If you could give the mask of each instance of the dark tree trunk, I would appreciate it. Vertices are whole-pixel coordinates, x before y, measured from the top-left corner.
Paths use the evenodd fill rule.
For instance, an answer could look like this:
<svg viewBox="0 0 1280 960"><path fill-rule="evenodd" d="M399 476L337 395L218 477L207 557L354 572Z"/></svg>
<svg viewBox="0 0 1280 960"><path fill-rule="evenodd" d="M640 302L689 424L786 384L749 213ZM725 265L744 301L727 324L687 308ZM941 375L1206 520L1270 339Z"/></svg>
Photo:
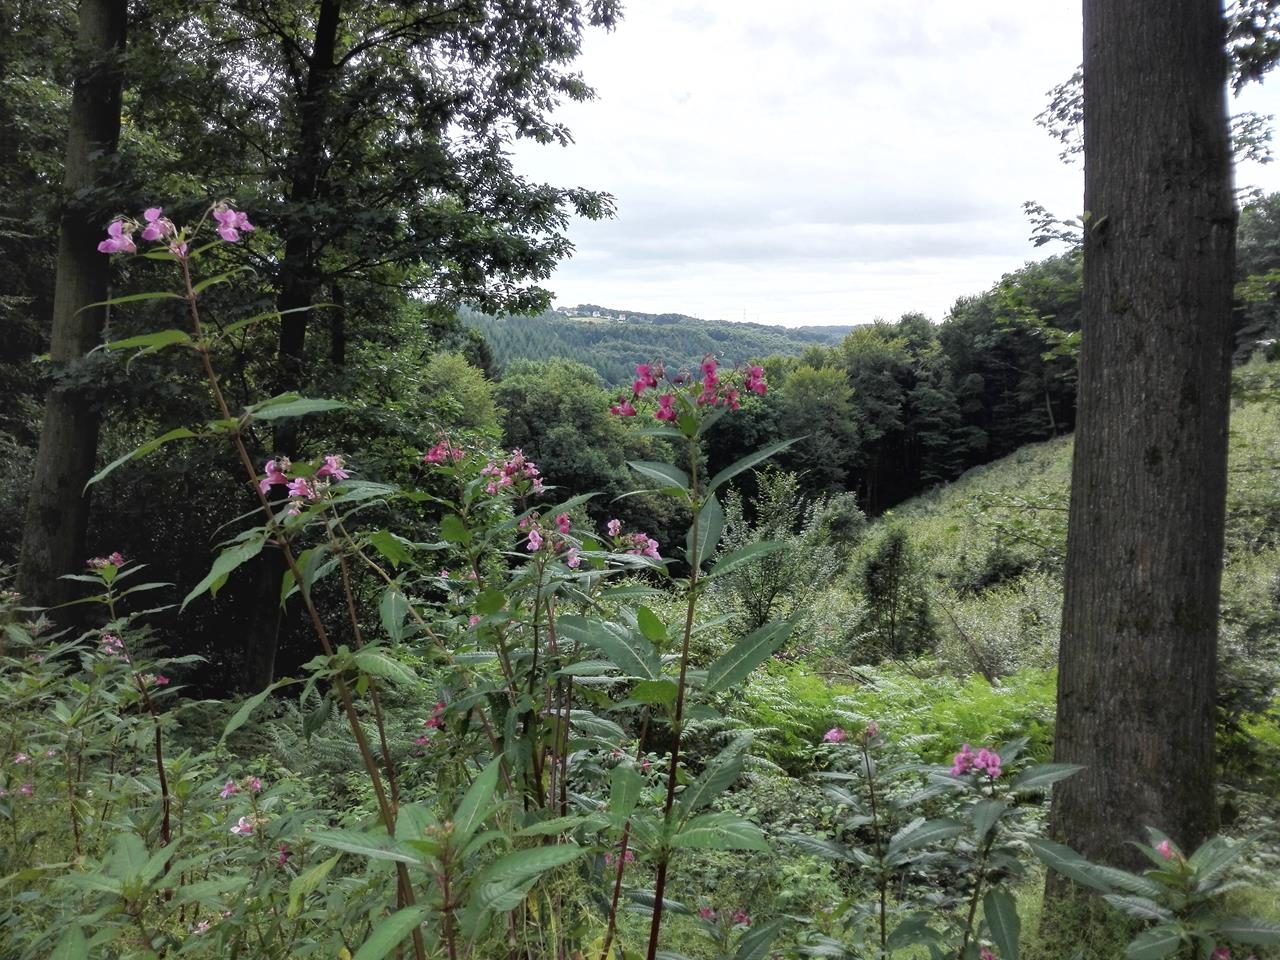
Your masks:
<svg viewBox="0 0 1280 960"><path fill-rule="evenodd" d="M1145 838L1144 826L1159 826L1184 846L1195 846L1215 829L1214 750L1217 620L1222 561L1231 344L1231 305L1235 223L1225 109L1224 28L1219 0L1084 0L1085 239L1083 332L1058 690L1056 760L1087 765L1084 772L1062 784L1055 795L1052 826L1059 837L1090 858L1118 865L1146 862L1125 841Z"/></svg>
<svg viewBox="0 0 1280 960"><path fill-rule="evenodd" d="M314 43L308 62L307 88L299 106L299 132L291 164L289 199L296 209L291 223L287 228L278 307L282 312L278 350L280 392L300 389L305 383L305 334L319 281L315 260L316 251L310 220L301 208L317 199L323 184L325 107L336 70L336 52L341 16L341 0L320 0ZM272 682L282 620L278 599L285 567L280 551L268 550L262 552L256 566L255 612L244 635L244 682L247 689L260 690ZM288 418L279 421L273 437L276 454L298 456L297 420Z"/></svg>
<svg viewBox="0 0 1280 960"><path fill-rule="evenodd" d="M88 389L67 375L99 342L105 308L81 309L108 296L109 258L95 249L107 226L94 202L82 199L97 187L104 158L115 152L119 133L122 83L121 62L127 27L126 0L82 0L79 11L78 55L81 59L73 89L63 182L65 205L61 220L50 339L54 381L46 396L43 423L24 524L18 587L29 602L50 606L72 598L72 591L58 577L84 567L89 500L84 487L93 472L100 421Z"/></svg>

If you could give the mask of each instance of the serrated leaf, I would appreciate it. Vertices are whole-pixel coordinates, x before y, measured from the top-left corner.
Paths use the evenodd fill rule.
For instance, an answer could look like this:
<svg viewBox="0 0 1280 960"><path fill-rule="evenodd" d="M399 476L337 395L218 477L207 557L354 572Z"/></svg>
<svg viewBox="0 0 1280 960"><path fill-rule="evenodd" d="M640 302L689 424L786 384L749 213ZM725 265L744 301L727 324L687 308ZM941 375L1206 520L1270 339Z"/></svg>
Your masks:
<svg viewBox="0 0 1280 960"><path fill-rule="evenodd" d="M227 737L245 723L253 712L277 689L285 683L285 681L279 681L270 685L244 702L225 725L219 741L220 744L224 743Z"/></svg>
<svg viewBox="0 0 1280 960"><path fill-rule="evenodd" d="M411 935L415 928L426 920L430 913L430 909L419 904L401 909L380 921L373 929L369 937L355 954L353 960L382 960Z"/></svg>
<svg viewBox="0 0 1280 960"><path fill-rule="evenodd" d="M1052 841L1033 837L1028 843L1034 853L1047 867L1084 886L1105 893L1113 892L1111 887L1096 876L1091 869L1093 865L1070 848Z"/></svg>
<svg viewBox="0 0 1280 960"><path fill-rule="evenodd" d="M131 294L89 304L79 309L77 313L97 307L106 306L114 306L129 303L165 299L186 300L183 295L172 292L155 291L143 293Z"/></svg>
<svg viewBox="0 0 1280 960"><path fill-rule="evenodd" d="M1178 951L1185 941L1178 929L1167 925L1162 925L1142 932L1127 946L1125 955L1128 960L1162 960Z"/></svg>
<svg viewBox="0 0 1280 960"><path fill-rule="evenodd" d="M49 960L89 960L89 945L82 928L78 925L72 924L66 930L49 956Z"/></svg>
<svg viewBox="0 0 1280 960"><path fill-rule="evenodd" d="M120 466L129 461L143 457L157 449L162 445L177 439L196 437L196 433L186 428L177 428L148 441L129 453L113 461L88 480L83 489L87 490L91 486L99 482Z"/></svg>
<svg viewBox="0 0 1280 960"><path fill-rule="evenodd" d="M762 924L753 925L750 929L742 934L738 943L738 949L734 956L734 960L764 960L768 956L773 942L781 931L785 922L784 918L778 918Z"/></svg>
<svg viewBox="0 0 1280 960"><path fill-rule="evenodd" d="M678 801L681 817L686 818L713 801L740 777L745 761L745 754L750 742L747 738L739 738L725 748L710 761L696 780L681 793Z"/></svg>
<svg viewBox="0 0 1280 960"><path fill-rule="evenodd" d="M384 651L370 646L354 652L353 659L357 668L364 673L389 680L395 683L410 686L417 684L418 678L413 670Z"/></svg>
<svg viewBox="0 0 1280 960"><path fill-rule="evenodd" d="M637 623L643 636L655 645L665 644L669 639L667 628L653 611L646 606L640 606L636 611Z"/></svg>
<svg viewBox="0 0 1280 960"><path fill-rule="evenodd" d="M1082 765L1057 763L1035 765L1024 770L1011 782L1011 789L1015 791L1038 789L1043 789L1084 769Z"/></svg>
<svg viewBox="0 0 1280 960"><path fill-rule="evenodd" d="M767 623L740 640L712 663L707 672L706 687L707 692L718 692L746 679L754 669L770 657L789 636L792 626L789 621Z"/></svg>
<svg viewBox="0 0 1280 960"><path fill-rule="evenodd" d="M1019 950L1020 922L1015 902L1012 896L1004 890L999 888L989 890L983 900L984 914L991 937L998 949L996 954L1003 960L1018 960Z"/></svg>
<svg viewBox="0 0 1280 960"><path fill-rule="evenodd" d="M525 893L545 873L576 860L586 852L584 848L568 843L516 851L501 858L484 868L473 884L473 899L480 909L500 912L514 909L523 901Z"/></svg>
<svg viewBox="0 0 1280 960"><path fill-rule="evenodd" d="M317 889L340 859L340 853L320 863L315 865L296 877L290 882L289 891L288 915L291 919L296 918L301 911L304 899Z"/></svg>
<svg viewBox="0 0 1280 960"><path fill-rule="evenodd" d="M1217 923L1217 931L1219 935L1236 943L1261 946L1280 945L1280 923L1268 920L1239 918L1230 918Z"/></svg>
<svg viewBox="0 0 1280 960"><path fill-rule="evenodd" d="M1188 859L1188 865L1195 870L1199 886L1202 891L1225 872L1227 868L1244 854L1248 848L1246 843L1232 843L1221 837L1214 837L1202 844Z"/></svg>
<svg viewBox="0 0 1280 960"><path fill-rule="evenodd" d="M896 832L890 840L886 853L886 859L892 858L905 852L953 838L964 832L964 826L956 821L949 819L926 820L919 817Z"/></svg>
<svg viewBox="0 0 1280 960"><path fill-rule="evenodd" d="M463 545L469 545L473 536L461 516L452 513L444 516L440 523L440 537L447 542Z"/></svg>
<svg viewBox="0 0 1280 960"><path fill-rule="evenodd" d="M180 605L180 612L192 601L206 592L210 592L215 596L231 572L260 553L265 543L265 533L259 532L251 538L224 549L219 553L206 576L189 592Z"/></svg>
<svg viewBox="0 0 1280 960"><path fill-rule="evenodd" d="M781 542L765 541L760 541L745 546L721 557L713 566L704 578L710 580L732 572L739 568L785 548L786 544Z"/></svg>
<svg viewBox="0 0 1280 960"><path fill-rule="evenodd" d="M710 495L699 512L697 525L698 537L697 557L693 557L693 540L694 528L692 524L686 536L686 558L690 564L700 568L713 556L722 536L725 519L724 511L716 497Z"/></svg>
<svg viewBox="0 0 1280 960"><path fill-rule="evenodd" d="M637 632L621 624L573 615L559 618L557 628L560 635L581 647L594 648L626 674L644 679L657 679L661 673L661 662L651 642Z"/></svg>
<svg viewBox="0 0 1280 960"><path fill-rule="evenodd" d="M974 804L969 811L971 822L973 823L975 835L978 840L983 840L998 821L1000 817L1008 808L1008 804L1003 801L991 799L984 799Z"/></svg>
<svg viewBox="0 0 1280 960"><path fill-rule="evenodd" d="M252 408L248 412L253 420L273 420L343 409L347 408L347 404L335 400L323 399L299 398L279 403L268 402L268 405Z"/></svg>
<svg viewBox="0 0 1280 960"><path fill-rule="evenodd" d="M453 842L458 846L465 844L467 840L480 826L487 810L491 808L501 766L501 757L495 757L476 778L465 793L456 810L453 819L454 825Z"/></svg>
<svg viewBox="0 0 1280 960"><path fill-rule="evenodd" d="M329 829L316 831L308 834L308 839L318 844L373 859L416 864L421 862L420 858L414 853L407 849L395 839L382 834L365 833L354 830Z"/></svg>
<svg viewBox="0 0 1280 960"><path fill-rule="evenodd" d="M639 772L630 764L618 764L610 774L610 788L609 811L616 818L623 819L628 818L639 802L644 781Z"/></svg>
<svg viewBox="0 0 1280 960"><path fill-rule="evenodd" d="M183 330L173 328L135 336L102 344L100 348L110 351L137 348L148 348L153 351L159 350L175 344L188 344L192 342L189 334Z"/></svg>
<svg viewBox="0 0 1280 960"><path fill-rule="evenodd" d="M1126 914L1145 920L1170 921L1174 919L1173 914L1154 901L1145 897L1128 895L1106 894L1102 898Z"/></svg>
<svg viewBox="0 0 1280 960"><path fill-rule="evenodd" d="M642 475L650 479L656 480L665 487L674 487L688 493L690 483L688 474L683 470L673 465L655 461L627 461L628 465Z"/></svg>
<svg viewBox="0 0 1280 960"><path fill-rule="evenodd" d="M368 535L367 541L375 550L395 568L411 559L411 555L408 546L409 542L387 530L378 530Z"/></svg>
<svg viewBox="0 0 1280 960"><path fill-rule="evenodd" d="M672 848L699 849L769 851L769 846L760 828L735 814L724 812L695 815L670 840Z"/></svg>
<svg viewBox="0 0 1280 960"><path fill-rule="evenodd" d="M672 680L665 678L654 680L647 680L641 681L634 686L630 692L628 700L637 703L660 705L670 707L674 705L678 692L677 684Z"/></svg>
<svg viewBox="0 0 1280 960"><path fill-rule="evenodd" d="M715 474L707 485L707 492L712 493L730 479L744 471L749 469L787 448L796 442L798 438L793 438L774 443L742 458Z"/></svg>
<svg viewBox="0 0 1280 960"><path fill-rule="evenodd" d="M405 620L409 607L409 603L397 586L391 586L384 591L379 604L379 616L384 631L393 642L398 643L402 641L405 635Z"/></svg>

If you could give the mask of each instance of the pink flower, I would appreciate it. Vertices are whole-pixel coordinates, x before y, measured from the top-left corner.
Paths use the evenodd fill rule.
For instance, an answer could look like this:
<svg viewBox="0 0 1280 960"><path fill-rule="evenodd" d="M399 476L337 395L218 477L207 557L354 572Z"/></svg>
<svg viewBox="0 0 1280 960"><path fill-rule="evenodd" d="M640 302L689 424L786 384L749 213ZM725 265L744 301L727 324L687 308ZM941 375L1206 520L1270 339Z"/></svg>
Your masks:
<svg viewBox="0 0 1280 960"><path fill-rule="evenodd" d="M571 526L571 521L568 513L560 513L555 518L555 523L560 534L569 534Z"/></svg>
<svg viewBox="0 0 1280 960"><path fill-rule="evenodd" d="M1166 860L1170 860L1174 858L1174 853L1170 840L1166 839L1160 842L1156 847L1157 852Z"/></svg>
<svg viewBox="0 0 1280 960"><path fill-rule="evenodd" d="M618 403L609 408L611 414L616 416L633 417L638 414L630 400L623 399Z"/></svg>
<svg viewBox="0 0 1280 960"><path fill-rule="evenodd" d="M236 825L230 828L230 833L238 835L245 836L253 834L254 824L251 818L247 816L241 816Z"/></svg>
<svg viewBox="0 0 1280 960"><path fill-rule="evenodd" d="M541 549L543 545L543 538L538 528L534 527L529 532L526 549L530 552L535 552Z"/></svg>
<svg viewBox="0 0 1280 960"><path fill-rule="evenodd" d="M253 776L246 781L246 785L250 792L256 794L261 792L263 788L263 784L260 778Z"/></svg>
<svg viewBox="0 0 1280 960"><path fill-rule="evenodd" d="M968 743L962 745L962 750L954 756L951 772L952 776L960 776L966 773L974 767L975 763L975 757Z"/></svg>
<svg viewBox="0 0 1280 960"><path fill-rule="evenodd" d="M841 728L837 726L830 729L823 735L823 741L829 743L842 743L846 741L847 737L847 733Z"/></svg>
<svg viewBox="0 0 1280 960"><path fill-rule="evenodd" d="M31 761L31 757L25 753L20 751L15 754L13 763L20 765L29 763Z"/></svg>
<svg viewBox="0 0 1280 960"><path fill-rule="evenodd" d="M134 228L133 224L123 219L116 219L108 226L108 237L99 243L97 248L99 252L109 254L122 252L132 254L136 253L136 247L130 235Z"/></svg>
<svg viewBox="0 0 1280 960"><path fill-rule="evenodd" d="M651 761L646 757L641 760L640 767L641 771L647 773L651 769L652 765Z"/></svg>
<svg viewBox="0 0 1280 960"><path fill-rule="evenodd" d="M142 233L142 238L148 242L152 242L174 234L176 230L171 221L163 217L163 209L159 207L151 207L144 212L144 218L146 225Z"/></svg>
<svg viewBox="0 0 1280 960"><path fill-rule="evenodd" d="M280 843L278 849L277 860L278 866L285 866L288 862L292 855L286 843Z"/></svg>
<svg viewBox="0 0 1280 960"><path fill-rule="evenodd" d="M716 358L711 354L707 354L701 364L701 368L704 375L704 379L710 379L714 385L716 381L718 364Z"/></svg>
<svg viewBox="0 0 1280 960"><path fill-rule="evenodd" d="M661 559L659 552L660 543L643 532L638 532L627 536L627 541L631 546L625 552L632 555L646 556L657 560Z"/></svg>
<svg viewBox="0 0 1280 960"><path fill-rule="evenodd" d="M608 521L606 525L606 530L611 537L618 537L621 530L621 521L615 518Z"/></svg>
<svg viewBox="0 0 1280 960"><path fill-rule="evenodd" d="M204 935L210 928L210 920L201 920L192 927L192 935Z"/></svg>
<svg viewBox="0 0 1280 960"><path fill-rule="evenodd" d="M28 797L34 795L34 785L28 782L21 785L18 790L19 795Z"/></svg>
<svg viewBox="0 0 1280 960"><path fill-rule="evenodd" d="M189 250L188 244L180 241L175 238L169 245L169 252L176 257L183 260L187 257Z"/></svg>
<svg viewBox="0 0 1280 960"><path fill-rule="evenodd" d="M278 460L274 459L267 461L264 468L266 476L259 482L260 491L265 494L272 485L286 485L290 483L286 473L292 466L291 462L285 457Z"/></svg>
<svg viewBox="0 0 1280 960"><path fill-rule="evenodd" d="M469 617L468 622L468 626L473 627L477 625L481 621L481 617L477 614L474 614Z"/></svg>
<svg viewBox="0 0 1280 960"><path fill-rule="evenodd" d="M315 477L320 478L329 477L337 481L348 479L350 475L344 468L344 458L339 455L325 455L323 464L316 472Z"/></svg>
<svg viewBox="0 0 1280 960"><path fill-rule="evenodd" d="M751 919L745 910L739 909L732 916L733 922L738 925L749 926L751 925Z"/></svg>
<svg viewBox="0 0 1280 960"><path fill-rule="evenodd" d="M655 413L655 418L664 421L675 421L677 418L677 414L673 407L675 399L674 394L664 394L659 397L659 408Z"/></svg>
<svg viewBox="0 0 1280 960"><path fill-rule="evenodd" d="M699 909L698 914L703 921L714 922L717 917L716 911L709 907L705 906Z"/></svg>
<svg viewBox="0 0 1280 960"><path fill-rule="evenodd" d="M439 701L434 706L430 718L424 722L424 726L435 729L442 728L444 724L443 715L446 710L446 705L443 701Z"/></svg>
<svg viewBox="0 0 1280 960"><path fill-rule="evenodd" d="M306 478L300 477L288 482L288 491L289 495L300 499L313 500L317 499L318 495L314 484Z"/></svg>
<svg viewBox="0 0 1280 960"><path fill-rule="evenodd" d="M1218 947L1212 952L1210 960L1231 960L1231 950L1225 946L1223 947Z"/></svg>
<svg viewBox="0 0 1280 960"><path fill-rule="evenodd" d="M875 721L871 721L866 726L864 730L864 740L869 741L874 739L879 735L880 731L878 725Z"/></svg>
<svg viewBox="0 0 1280 960"><path fill-rule="evenodd" d="M1001 758L997 752L982 748L973 762L974 768L986 772L990 778L995 779L1001 775Z"/></svg>
<svg viewBox="0 0 1280 960"><path fill-rule="evenodd" d="M982 947L979 954L980 960L997 960L996 954L987 947Z"/></svg>
<svg viewBox="0 0 1280 960"><path fill-rule="evenodd" d="M171 681L166 675L160 674L156 674L151 678L153 683L157 686L163 686L168 685Z"/></svg>
<svg viewBox="0 0 1280 960"><path fill-rule="evenodd" d="M246 214L229 207L224 202L213 207L212 216L218 222L217 232L222 239L227 242L239 242L242 232L252 232L255 228L249 221Z"/></svg>
<svg viewBox="0 0 1280 960"><path fill-rule="evenodd" d="M730 410L738 410L742 407L739 397L739 392L735 389L729 388L724 391L723 398Z"/></svg>
<svg viewBox="0 0 1280 960"><path fill-rule="evenodd" d="M638 364L635 369L636 371L636 379L634 385L634 390L637 395L647 388L656 387L658 382L650 365L648 364Z"/></svg>
<svg viewBox="0 0 1280 960"><path fill-rule="evenodd" d="M565 563L571 569L579 569L581 562L581 557L577 548L573 547L567 553Z"/></svg>
<svg viewBox="0 0 1280 960"><path fill-rule="evenodd" d="M90 559L87 564L91 569L100 569L110 566L121 567L127 562L119 551L115 551L107 557L98 557Z"/></svg>
<svg viewBox="0 0 1280 960"><path fill-rule="evenodd" d="M767 386L764 379L764 369L759 366L749 366L748 373L744 385L746 389L750 390L762 396L766 394L767 390Z"/></svg>
<svg viewBox="0 0 1280 960"><path fill-rule="evenodd" d="M228 780L221 790L219 794L222 799L226 799L239 792L239 789L233 780Z"/></svg>
<svg viewBox="0 0 1280 960"><path fill-rule="evenodd" d="M450 461L460 461L465 454L461 448L453 446L448 440L442 439L424 455L423 462L431 464L440 464Z"/></svg>

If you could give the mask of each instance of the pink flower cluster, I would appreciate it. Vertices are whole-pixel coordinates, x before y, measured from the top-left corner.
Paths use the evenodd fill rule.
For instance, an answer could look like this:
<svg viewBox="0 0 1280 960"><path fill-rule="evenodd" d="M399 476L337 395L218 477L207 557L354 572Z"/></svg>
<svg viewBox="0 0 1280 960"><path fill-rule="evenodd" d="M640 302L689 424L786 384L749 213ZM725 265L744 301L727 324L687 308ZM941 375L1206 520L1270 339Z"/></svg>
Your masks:
<svg viewBox="0 0 1280 960"><path fill-rule="evenodd" d="M731 920L736 925L751 926L752 921L750 916L744 909L737 909L731 915ZM719 918L719 912L708 906L704 906L699 909L698 914L701 919L705 921L715 923Z"/></svg>
<svg viewBox="0 0 1280 960"><path fill-rule="evenodd" d="M423 721L423 726L431 730L438 730L443 728L444 724L444 714L446 710L446 704L442 701L438 701L434 706L431 714L429 718ZM430 736L426 734L421 734L415 740L415 744L419 746L426 746L430 744L431 740Z"/></svg>
<svg viewBox="0 0 1280 960"><path fill-rule="evenodd" d="M485 487L486 494L495 495L505 489L511 489L517 492L524 492L527 483L529 492L540 495L544 489L540 472L535 463L527 459L520 448L512 450L510 457L501 463L493 460L481 470L481 475L491 478Z"/></svg>
<svg viewBox="0 0 1280 960"><path fill-rule="evenodd" d="M604 854L604 860L605 866L612 866L618 862L618 857L612 852ZM635 855L632 849L627 849L621 858L624 863L631 863L635 861Z"/></svg>
<svg viewBox="0 0 1280 960"><path fill-rule="evenodd" d="M142 225L132 218L118 217L109 224L106 238L98 244L97 251L108 254L121 253L135 254L138 250L132 235L141 228L141 239L148 242L168 241L169 253L184 259L188 253L188 245L182 232L164 215L162 207L150 207L144 211ZM216 231L224 241L234 243L241 239L243 233L252 232L255 228L244 212L236 210L224 201L220 201L211 208L210 213L217 224Z"/></svg>
<svg viewBox="0 0 1280 960"><path fill-rule="evenodd" d="M732 410L738 410L741 405L739 389L720 378L718 360L709 353L700 364L702 375L701 383L683 374L673 380L673 385L682 387L687 383L693 387L691 395L694 406L714 406L722 404ZM660 379L666 376L661 363L637 365L631 397L623 397L610 407L610 413L619 416L637 416L634 404L647 390L658 388ZM677 392L668 391L657 396L658 407L653 416L660 421L673 422L679 417ZM742 388L763 396L767 391L763 367L753 365L748 367L742 382Z"/></svg>
<svg viewBox="0 0 1280 960"><path fill-rule="evenodd" d="M976 771L985 773L992 779L1000 778L1002 771L1001 766L1002 760L997 752L982 748L974 755L969 744L964 743L960 752L955 755L951 771L952 776L961 776L971 771Z"/></svg>
<svg viewBox="0 0 1280 960"><path fill-rule="evenodd" d="M255 775L244 779L238 784L233 780L228 780L220 790L218 795L223 799L227 799L241 792L241 788L253 794L260 793L263 789L263 782Z"/></svg>
<svg viewBox="0 0 1280 960"><path fill-rule="evenodd" d="M554 516L554 530L544 530L539 514L535 513L521 519L517 527L523 532L527 532L525 548L529 553L536 553L549 544L549 549L556 553L565 552L564 562L572 569L580 568L581 556L578 547L565 539L571 529L571 519L568 513L563 512Z"/></svg>
<svg viewBox="0 0 1280 960"><path fill-rule="evenodd" d="M119 656L127 659L127 655L125 651L123 642L118 636L108 633L102 635L99 642L101 650L105 656Z"/></svg>
<svg viewBox="0 0 1280 960"><path fill-rule="evenodd" d="M108 566L121 567L127 562L118 550L106 557L95 557L87 561L87 566L91 569L99 570Z"/></svg>
<svg viewBox="0 0 1280 960"><path fill-rule="evenodd" d="M643 530L623 536L621 520L614 518L607 522L606 529L609 535L614 540L614 549L628 554L649 557L656 560L662 560L659 550L660 544L657 540L650 537Z"/></svg>
<svg viewBox="0 0 1280 960"><path fill-rule="evenodd" d="M325 455L322 464L310 477L300 476L291 478L288 474L293 466L289 459L283 457L267 461L264 467L265 476L259 481L259 489L265 495L272 486L285 485L292 500L288 513L296 516L304 503L318 500L330 482L339 482L351 476L344 466L344 458L339 455Z"/></svg>
<svg viewBox="0 0 1280 960"><path fill-rule="evenodd" d="M465 451L461 448L453 445L446 439L442 439L425 453L422 459L424 463L436 465L460 461L465 455Z"/></svg>
<svg viewBox="0 0 1280 960"><path fill-rule="evenodd" d="M823 741L827 743L842 743L846 741L848 737L847 732L842 728L837 726L830 729L823 735Z"/></svg>
<svg viewBox="0 0 1280 960"><path fill-rule="evenodd" d="M34 784L29 782L25 782L16 788L15 793L19 796L28 797L33 796L35 791ZM9 789L0 786L0 799L9 795Z"/></svg>

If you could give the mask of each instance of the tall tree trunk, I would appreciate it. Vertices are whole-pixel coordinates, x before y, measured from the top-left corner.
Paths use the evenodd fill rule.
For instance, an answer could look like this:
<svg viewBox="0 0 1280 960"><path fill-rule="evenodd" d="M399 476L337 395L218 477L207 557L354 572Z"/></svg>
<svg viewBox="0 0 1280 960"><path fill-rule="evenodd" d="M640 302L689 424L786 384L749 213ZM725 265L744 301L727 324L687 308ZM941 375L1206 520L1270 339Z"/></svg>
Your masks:
<svg viewBox="0 0 1280 960"><path fill-rule="evenodd" d="M1144 837L1144 826L1159 826L1185 847L1197 844L1215 829L1214 756L1217 621L1222 562L1231 345L1231 304L1235 222L1225 106L1224 28L1219 0L1084 0L1085 242L1083 332L1058 688L1056 760L1087 765L1055 793L1052 826L1058 836L1090 858L1124 866L1144 859L1125 842Z"/></svg>
<svg viewBox="0 0 1280 960"><path fill-rule="evenodd" d="M341 0L320 0L314 41L308 63L307 87L299 107L299 130L291 164L289 200L296 207L316 201L323 183L326 105L336 70L336 53L341 17ZM277 302L280 311L292 311L281 316L278 349L279 390L299 390L305 383L305 333L319 283L315 260L316 249L309 220L297 210L286 232L284 258L281 265L281 292ZM258 690L272 682L282 620L277 598L286 566L278 550L264 550L257 561L257 585L254 602L255 612L244 635L244 682L247 689ZM298 454L297 420L288 418L278 422L273 439L276 452L290 457Z"/></svg>
<svg viewBox="0 0 1280 960"><path fill-rule="evenodd" d="M94 469L99 422L89 391L66 376L99 341L105 308L82 310L85 305L107 299L110 259L96 250L106 226L94 201L81 199L97 186L103 158L115 153L120 127L123 53L127 22L126 0L81 0L77 47L81 63L73 86L63 185L66 203L61 221L53 306L50 350L55 378L47 394L41 435L24 524L18 587L28 601L52 606L71 598L67 583L56 578L83 567L89 500L84 488Z"/></svg>

